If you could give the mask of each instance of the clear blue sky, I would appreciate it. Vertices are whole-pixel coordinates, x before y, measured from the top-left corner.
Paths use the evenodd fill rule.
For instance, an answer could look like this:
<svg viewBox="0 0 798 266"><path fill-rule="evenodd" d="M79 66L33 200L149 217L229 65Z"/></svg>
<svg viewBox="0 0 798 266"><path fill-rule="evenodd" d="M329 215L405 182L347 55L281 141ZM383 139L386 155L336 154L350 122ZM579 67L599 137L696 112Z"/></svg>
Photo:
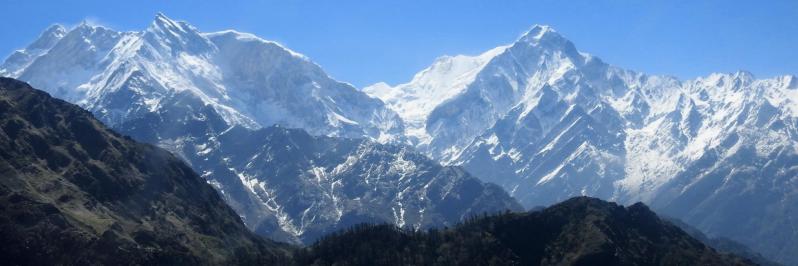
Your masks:
<svg viewBox="0 0 798 266"><path fill-rule="evenodd" d="M361 86L380 81L396 84L411 79L413 74L430 64L436 57L446 54L476 54L493 47L511 42L534 24L548 24L573 41L581 51L596 55L614 65L655 74L668 74L683 78L692 78L714 72L731 72L741 69L751 71L760 78L783 74L798 74L798 1L513 1L346 1L223 1L117 1L68 1L0 0L0 53L4 57L29 43L51 23L74 25L86 19L120 30L141 30L148 26L157 11L161 11L174 19L185 20L203 31L234 29L253 33L267 39L278 41L316 61L335 78Z"/></svg>

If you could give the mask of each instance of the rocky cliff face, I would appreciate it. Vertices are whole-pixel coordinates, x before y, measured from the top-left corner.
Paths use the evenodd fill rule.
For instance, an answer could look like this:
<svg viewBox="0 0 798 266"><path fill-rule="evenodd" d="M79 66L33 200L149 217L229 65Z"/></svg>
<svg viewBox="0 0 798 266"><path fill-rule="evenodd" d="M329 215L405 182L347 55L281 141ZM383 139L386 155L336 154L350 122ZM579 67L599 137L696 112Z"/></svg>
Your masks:
<svg viewBox="0 0 798 266"><path fill-rule="evenodd" d="M183 154L193 168L201 173L242 216L249 227L258 233L277 239L298 243L309 243L323 235L359 223L378 223L389 222L406 228L423 228L456 224L469 216L506 210L522 210L521 206L499 186L484 183L458 167L445 167L406 146L382 144L363 139L348 139L313 136L302 130L279 127L271 127L253 131L242 127L234 127L212 137L196 138L177 143L162 143ZM144 138L150 130L146 128L138 138Z"/></svg>

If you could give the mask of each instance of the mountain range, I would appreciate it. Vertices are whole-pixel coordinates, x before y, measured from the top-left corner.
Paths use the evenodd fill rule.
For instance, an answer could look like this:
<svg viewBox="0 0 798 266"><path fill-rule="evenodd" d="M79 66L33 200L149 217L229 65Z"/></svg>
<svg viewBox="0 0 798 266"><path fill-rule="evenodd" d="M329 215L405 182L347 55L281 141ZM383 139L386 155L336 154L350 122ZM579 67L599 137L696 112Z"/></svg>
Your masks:
<svg viewBox="0 0 798 266"><path fill-rule="evenodd" d="M444 56L407 82L393 87L382 82L360 90L330 77L310 59L279 44L233 30L205 34L185 22L172 20L160 13L146 30L135 32L120 32L87 23L69 29L56 25L45 30L33 44L12 54L0 67L0 75L17 78L86 109L117 131L174 152L212 185L253 231L281 240L307 244L324 234L362 221L387 222L410 228L455 224L476 213L518 210L522 207L547 206L575 196L588 195L627 204L642 201L660 213L680 219L713 237L726 237L745 244L768 257L789 264L798 264L798 235L795 214L798 209L796 169L798 78L789 75L760 80L743 71L685 80L622 69L584 52L549 26L535 26L511 44L496 47L476 56Z"/></svg>
<svg viewBox="0 0 798 266"><path fill-rule="evenodd" d="M443 167L402 143L403 121L381 102L345 83L334 80L308 58L276 43L233 30L203 34L187 23L174 21L159 13L146 30L138 32L118 32L101 26L82 24L69 30L57 25L46 30L35 43L9 57L0 69L0 74L19 78L58 97L79 105L116 130L135 139L163 147L181 157L216 188L253 231L290 243L309 243L323 234L361 222L391 222L404 226L423 228L454 224L471 215L506 210L522 210L521 206L498 186L486 184L457 167Z"/></svg>

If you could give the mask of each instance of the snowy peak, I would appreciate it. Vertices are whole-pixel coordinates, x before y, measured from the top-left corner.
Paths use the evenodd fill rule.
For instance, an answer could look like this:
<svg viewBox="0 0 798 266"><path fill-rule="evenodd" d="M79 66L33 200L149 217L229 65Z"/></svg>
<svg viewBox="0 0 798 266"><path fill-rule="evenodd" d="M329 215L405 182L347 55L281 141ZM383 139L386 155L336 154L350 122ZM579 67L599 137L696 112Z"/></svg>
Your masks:
<svg viewBox="0 0 798 266"><path fill-rule="evenodd" d="M697 81L702 81L706 86L723 87L730 88L743 86L749 84L755 80L753 74L747 71L740 70L734 73L713 73L706 77L698 78Z"/></svg>
<svg viewBox="0 0 798 266"><path fill-rule="evenodd" d="M39 37L39 38L26 48L26 50L37 49L48 49L52 47L57 42L66 35L67 31L63 26L58 24L54 24L46 29Z"/></svg>
<svg viewBox="0 0 798 266"><path fill-rule="evenodd" d="M153 24L153 25L158 24L174 24L177 23L173 20L169 18L164 14L161 12L157 12L154 19Z"/></svg>
<svg viewBox="0 0 798 266"><path fill-rule="evenodd" d="M10 58L0 69L0 74L19 78L45 90L56 96L81 105L93 112L103 121L114 126L141 117L150 112L168 112L169 97L189 96L197 101L196 110L210 105L229 125L240 125L250 128L270 126L275 124L304 129L315 135L365 137L386 141L400 138L403 123L399 117L379 100L371 98L346 83L334 80L319 66L304 56L274 42L265 40L251 34L231 31L204 34L188 23L172 19L159 12L147 29L137 32L119 32L84 22L59 38L42 38L46 40L54 39L52 47L31 52L22 51ZM59 37L63 30L56 27L47 30L43 36Z"/></svg>
<svg viewBox="0 0 798 266"><path fill-rule="evenodd" d="M100 46L104 47L108 46L112 47L122 34L122 33L113 30L100 25L93 25L84 21L74 28L65 33L65 35L56 42L48 52L58 52L62 49L76 48L79 47L91 50L95 50L100 49Z"/></svg>
<svg viewBox="0 0 798 266"><path fill-rule="evenodd" d="M558 39L562 39L562 36L555 30L551 27L547 25L534 25L531 29L524 34L519 40L539 42L543 40Z"/></svg>
<svg viewBox="0 0 798 266"><path fill-rule="evenodd" d="M569 49L575 52L577 50L572 43L551 27L546 25L535 25L520 38L516 42L516 44L520 43L524 43L536 46L551 48L556 48Z"/></svg>
<svg viewBox="0 0 798 266"><path fill-rule="evenodd" d="M91 25L84 22L69 31L49 48L36 53L27 53L31 55L29 61L11 75L47 91L57 97L71 101L82 100L88 89L79 87L85 83L104 66L103 59L119 40L123 34L100 26Z"/></svg>
<svg viewBox="0 0 798 266"><path fill-rule="evenodd" d="M86 36L92 34L96 32L108 31L112 31L112 30L101 25L98 25L92 24L86 21L82 21L80 24L67 32L66 35L81 35Z"/></svg>
<svg viewBox="0 0 798 266"><path fill-rule="evenodd" d="M167 17L163 13L158 13L145 34L145 39L151 40L154 45L159 45L162 47L170 49L173 53L186 52L194 54L208 53L214 49L213 44L206 38L202 36L198 30L186 22L173 20Z"/></svg>
<svg viewBox="0 0 798 266"><path fill-rule="evenodd" d="M387 98L392 91L393 87L389 84L385 82L377 82L377 83L364 87L362 90L371 96L372 96L379 99Z"/></svg>
<svg viewBox="0 0 798 266"><path fill-rule="evenodd" d="M37 57L45 53L66 35L67 31L64 27L58 24L54 24L41 33L37 39L24 49L18 50L16 51L6 59L0 67L0 76L9 76L13 77L18 76L20 71L29 65Z"/></svg>
<svg viewBox="0 0 798 266"><path fill-rule="evenodd" d="M183 22L178 22L171 19L166 16L162 13L158 12L156 15L148 30L151 30L163 32L167 32L167 31L176 35L180 33L185 33L192 29L188 29L183 27L189 25Z"/></svg>
<svg viewBox="0 0 798 266"><path fill-rule="evenodd" d="M526 105L531 109L537 102L534 97L541 88L548 85L568 102L582 102L586 105L594 104L607 92L614 93L617 88L619 94L622 87L615 84L621 82L607 72L607 65L600 61L578 51L572 43L547 26L535 26L515 42L492 58L484 67L480 68L472 81L465 84L463 92L436 106L427 118L425 127L432 140L428 151L432 157L448 162L475 138L517 105ZM470 121L465 124L459 121Z"/></svg>
<svg viewBox="0 0 798 266"><path fill-rule="evenodd" d="M431 66L417 73L410 82L393 87L385 86L373 86L363 89L368 93L383 100L387 105L400 114L407 124L406 133L423 150L433 157L447 162L475 137L517 104L532 101L540 88L545 85L552 85L558 93L569 101L578 101L583 97L594 103L600 95L595 90L619 87L606 84L609 78L601 74L608 66L602 62L578 51L573 44L549 26L536 25L510 45L497 47L477 56L444 56L435 60ZM580 86L569 86L576 83Z"/></svg>

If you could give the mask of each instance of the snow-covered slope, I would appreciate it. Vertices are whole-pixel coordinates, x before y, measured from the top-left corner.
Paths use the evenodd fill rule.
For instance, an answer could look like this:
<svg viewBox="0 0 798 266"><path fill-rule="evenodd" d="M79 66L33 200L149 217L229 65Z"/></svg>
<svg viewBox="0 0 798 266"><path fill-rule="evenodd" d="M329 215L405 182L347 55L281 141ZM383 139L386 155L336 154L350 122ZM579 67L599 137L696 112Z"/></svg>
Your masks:
<svg viewBox="0 0 798 266"><path fill-rule="evenodd" d="M497 47L478 56L444 56L436 59L432 66L418 73L411 82L392 87L384 83L379 83L362 89L367 93L383 100L389 107L398 112L407 125L405 134L420 145L427 144L430 140L424 129L427 116L436 106L463 91L467 85L473 81L477 73L497 54L503 51L506 47Z"/></svg>
<svg viewBox="0 0 798 266"><path fill-rule="evenodd" d="M798 251L798 221L789 214L798 211L798 186L793 168L798 134L798 78L792 75L757 80L748 72L717 74L684 82L673 77L648 75L614 67L593 56L578 51L572 43L548 26L536 26L512 44L494 49L470 61L461 60L453 80L439 62L417 74L409 84L422 83L420 77L426 77L424 90L408 90L406 84L393 88L384 86L367 88L366 92L385 101L408 121L408 130L420 131L410 135L427 137L417 144L418 149L446 164L462 166L483 180L500 184L527 207L550 204L578 195L590 195L629 203L644 201L666 213L683 219L711 234L732 237L784 262L797 263L788 256ZM791 236L778 241L766 236L781 231ZM736 229L731 223L742 223L747 226Z"/></svg>

